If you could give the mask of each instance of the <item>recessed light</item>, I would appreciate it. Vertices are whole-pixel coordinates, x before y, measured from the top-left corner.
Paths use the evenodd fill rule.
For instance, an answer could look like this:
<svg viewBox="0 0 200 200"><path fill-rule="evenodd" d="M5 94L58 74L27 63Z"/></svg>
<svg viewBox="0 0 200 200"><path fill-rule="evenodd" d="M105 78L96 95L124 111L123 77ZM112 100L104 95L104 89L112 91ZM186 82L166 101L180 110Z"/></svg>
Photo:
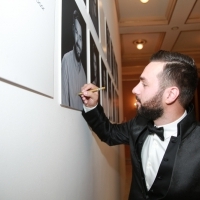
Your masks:
<svg viewBox="0 0 200 200"><path fill-rule="evenodd" d="M139 0L143 3L146 3L150 0Z"/></svg>
<svg viewBox="0 0 200 200"><path fill-rule="evenodd" d="M171 30L178 30L179 28L177 25L176 27L172 27Z"/></svg>

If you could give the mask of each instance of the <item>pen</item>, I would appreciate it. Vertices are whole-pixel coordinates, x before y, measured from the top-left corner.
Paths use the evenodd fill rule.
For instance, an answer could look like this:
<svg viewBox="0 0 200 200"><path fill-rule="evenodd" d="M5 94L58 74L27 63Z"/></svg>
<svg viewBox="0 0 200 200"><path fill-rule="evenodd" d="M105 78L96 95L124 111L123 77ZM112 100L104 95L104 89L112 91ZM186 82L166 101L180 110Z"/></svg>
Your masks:
<svg viewBox="0 0 200 200"><path fill-rule="evenodd" d="M105 87L99 87L101 88L91 89L93 90L89 90L87 91L95 92L105 89ZM78 95L82 95L84 93L81 92L79 93L78 94Z"/></svg>

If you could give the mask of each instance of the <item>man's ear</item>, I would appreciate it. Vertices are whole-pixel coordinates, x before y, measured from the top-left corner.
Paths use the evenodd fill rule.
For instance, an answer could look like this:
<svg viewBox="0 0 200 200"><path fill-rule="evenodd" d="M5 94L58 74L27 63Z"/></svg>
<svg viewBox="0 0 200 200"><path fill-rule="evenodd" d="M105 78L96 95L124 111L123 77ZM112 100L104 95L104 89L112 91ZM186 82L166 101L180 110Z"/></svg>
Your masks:
<svg viewBox="0 0 200 200"><path fill-rule="evenodd" d="M166 89L165 94L165 100L166 104L170 104L176 101L179 96L180 92L178 87L174 86L172 87L170 87Z"/></svg>

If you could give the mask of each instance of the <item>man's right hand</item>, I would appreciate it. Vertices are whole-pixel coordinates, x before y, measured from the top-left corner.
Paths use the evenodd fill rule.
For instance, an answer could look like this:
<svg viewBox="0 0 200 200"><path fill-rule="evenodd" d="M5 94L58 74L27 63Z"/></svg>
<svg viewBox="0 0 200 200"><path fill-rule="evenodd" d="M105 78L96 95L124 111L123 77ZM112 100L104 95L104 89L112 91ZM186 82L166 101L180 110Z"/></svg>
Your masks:
<svg viewBox="0 0 200 200"><path fill-rule="evenodd" d="M97 89L98 87L90 83L91 84L85 84L81 89L82 94L81 97L83 102L86 107L95 107L98 103L98 96L99 98L98 92L93 92L89 90Z"/></svg>

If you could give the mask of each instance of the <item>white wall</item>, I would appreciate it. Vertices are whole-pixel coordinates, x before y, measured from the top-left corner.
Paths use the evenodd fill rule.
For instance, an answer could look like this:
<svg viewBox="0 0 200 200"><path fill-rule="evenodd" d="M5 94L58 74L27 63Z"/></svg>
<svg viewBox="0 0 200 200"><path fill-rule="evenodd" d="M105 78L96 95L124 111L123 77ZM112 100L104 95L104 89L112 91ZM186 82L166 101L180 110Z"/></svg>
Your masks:
<svg viewBox="0 0 200 200"><path fill-rule="evenodd" d="M60 106L60 40L61 0L56 1L56 18L54 72L54 94L52 99L48 97L6 81L0 78L0 199L3 200L91 200L117 200L123 196L124 170L124 155L123 147L110 147L100 141L94 133L92 133L82 116L80 111L66 108ZM121 64L119 38L116 13L114 0L102 0L104 11L110 27L110 32L112 37L114 49L119 67L121 69ZM121 96L121 77L120 82L119 96ZM101 54L103 52L100 45L98 47Z"/></svg>

